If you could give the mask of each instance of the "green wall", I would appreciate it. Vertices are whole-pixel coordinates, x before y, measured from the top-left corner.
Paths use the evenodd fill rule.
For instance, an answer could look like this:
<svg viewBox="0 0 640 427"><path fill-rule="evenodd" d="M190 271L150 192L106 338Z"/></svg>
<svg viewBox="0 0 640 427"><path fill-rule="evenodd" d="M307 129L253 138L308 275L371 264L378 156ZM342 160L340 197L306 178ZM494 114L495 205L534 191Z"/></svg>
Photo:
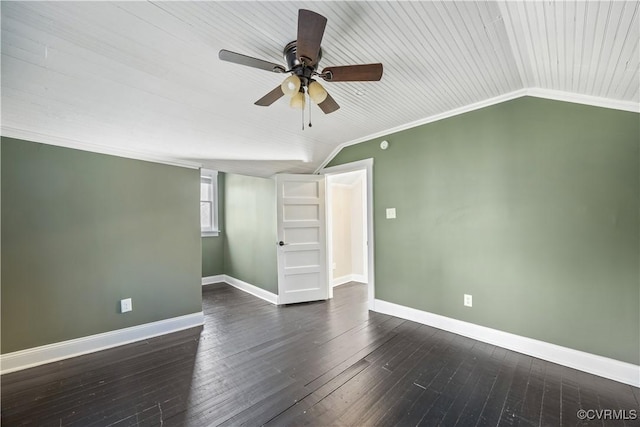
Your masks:
<svg viewBox="0 0 640 427"><path fill-rule="evenodd" d="M202 277L214 276L224 274L224 238L222 234L215 236L202 237Z"/></svg>
<svg viewBox="0 0 640 427"><path fill-rule="evenodd" d="M199 171L3 138L1 150L1 246L1 288L2 352L6 353L160 320L201 311L201 245L199 223ZM133 298L133 312L119 315L119 299Z"/></svg>
<svg viewBox="0 0 640 427"><path fill-rule="evenodd" d="M202 277L220 275L224 274L224 187L225 173L218 173L218 222L220 231L219 236L212 236L202 237Z"/></svg>
<svg viewBox="0 0 640 427"><path fill-rule="evenodd" d="M277 240L276 223L276 196L274 180L229 174L225 174L224 201L225 221L223 230L225 234L224 245L224 269L226 274L235 278L277 294L277 275L276 244Z"/></svg>
<svg viewBox="0 0 640 427"><path fill-rule="evenodd" d="M376 298L532 338L640 365L640 289L639 266L640 125L639 114L526 97L386 136L391 146L384 152L378 147L382 138L344 148L329 166L374 157L375 274ZM383 213L388 206L397 208L397 219L388 221ZM473 294L473 308L463 307L464 293Z"/></svg>

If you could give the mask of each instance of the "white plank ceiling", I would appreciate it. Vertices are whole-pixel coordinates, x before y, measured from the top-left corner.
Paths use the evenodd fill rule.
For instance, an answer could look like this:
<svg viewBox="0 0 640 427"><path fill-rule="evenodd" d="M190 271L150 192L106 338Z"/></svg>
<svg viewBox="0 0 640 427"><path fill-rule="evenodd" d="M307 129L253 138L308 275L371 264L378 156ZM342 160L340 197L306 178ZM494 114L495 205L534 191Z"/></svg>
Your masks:
<svg viewBox="0 0 640 427"><path fill-rule="evenodd" d="M495 2L491 1L439 2L1 2L2 134L48 143L198 163L222 171L267 176L279 172L313 172L338 146L417 121L524 89L538 88L577 97L595 97L632 106L639 103L639 2ZM342 108L326 117L315 105L311 110L313 127L301 130L301 112L290 109L284 97L269 108L254 106L253 102L280 84L284 76L217 60L218 50L226 49L282 64L282 48L296 37L298 8L312 9L328 18L320 66L383 62L385 74L380 82L332 83L323 84Z"/></svg>

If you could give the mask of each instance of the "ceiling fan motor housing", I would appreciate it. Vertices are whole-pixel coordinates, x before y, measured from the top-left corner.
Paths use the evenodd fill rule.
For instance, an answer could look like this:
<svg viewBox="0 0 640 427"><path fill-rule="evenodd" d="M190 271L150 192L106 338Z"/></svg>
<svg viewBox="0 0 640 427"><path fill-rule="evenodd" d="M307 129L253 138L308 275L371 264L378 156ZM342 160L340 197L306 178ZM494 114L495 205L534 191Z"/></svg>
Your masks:
<svg viewBox="0 0 640 427"><path fill-rule="evenodd" d="M307 86L311 82L311 78L315 72L318 64L322 56L322 50L320 47L317 58L316 63L308 63L300 60L297 55L297 41L292 41L286 45L283 52L283 56L289 70L300 78L303 86Z"/></svg>

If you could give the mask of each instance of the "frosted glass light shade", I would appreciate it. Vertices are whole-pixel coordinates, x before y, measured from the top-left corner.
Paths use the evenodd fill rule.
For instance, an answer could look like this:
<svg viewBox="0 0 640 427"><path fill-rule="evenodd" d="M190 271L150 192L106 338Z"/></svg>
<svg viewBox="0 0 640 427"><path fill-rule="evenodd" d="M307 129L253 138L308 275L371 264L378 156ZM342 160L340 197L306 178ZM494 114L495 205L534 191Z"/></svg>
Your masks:
<svg viewBox="0 0 640 427"><path fill-rule="evenodd" d="M324 101L327 97L327 92L320 83L314 81L309 84L308 89L308 93L311 99L317 104L319 104Z"/></svg>
<svg viewBox="0 0 640 427"><path fill-rule="evenodd" d="M290 107L295 109L304 110L305 104L305 96L303 92L298 92L298 93L292 96L290 102Z"/></svg>
<svg viewBox="0 0 640 427"><path fill-rule="evenodd" d="M295 75L291 75L284 80L281 85L281 88L284 94L290 96L294 96L299 90L301 83L299 77Z"/></svg>

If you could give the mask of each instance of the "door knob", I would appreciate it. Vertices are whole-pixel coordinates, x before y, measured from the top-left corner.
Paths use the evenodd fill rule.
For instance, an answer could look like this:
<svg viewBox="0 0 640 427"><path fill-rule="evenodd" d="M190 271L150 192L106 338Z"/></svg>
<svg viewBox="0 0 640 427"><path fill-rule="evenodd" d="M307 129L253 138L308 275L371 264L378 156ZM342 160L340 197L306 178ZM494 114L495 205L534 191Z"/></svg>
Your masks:
<svg viewBox="0 0 640 427"><path fill-rule="evenodd" d="M278 245L280 246L284 246L286 244L282 241L279 241Z"/></svg>

